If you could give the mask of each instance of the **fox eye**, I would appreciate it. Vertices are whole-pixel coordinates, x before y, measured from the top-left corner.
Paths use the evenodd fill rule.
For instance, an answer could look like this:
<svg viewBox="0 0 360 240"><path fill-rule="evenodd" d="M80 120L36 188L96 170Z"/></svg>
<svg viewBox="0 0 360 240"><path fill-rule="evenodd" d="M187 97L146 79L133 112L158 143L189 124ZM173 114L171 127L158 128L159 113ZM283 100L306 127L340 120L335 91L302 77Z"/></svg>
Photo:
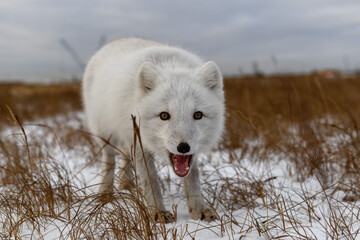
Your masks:
<svg viewBox="0 0 360 240"><path fill-rule="evenodd" d="M163 120L169 120L170 118L170 114L166 112L161 112L160 115L160 119Z"/></svg>
<svg viewBox="0 0 360 240"><path fill-rule="evenodd" d="M199 111L198 111L194 113L193 117L195 120L199 120L203 117L203 113Z"/></svg>

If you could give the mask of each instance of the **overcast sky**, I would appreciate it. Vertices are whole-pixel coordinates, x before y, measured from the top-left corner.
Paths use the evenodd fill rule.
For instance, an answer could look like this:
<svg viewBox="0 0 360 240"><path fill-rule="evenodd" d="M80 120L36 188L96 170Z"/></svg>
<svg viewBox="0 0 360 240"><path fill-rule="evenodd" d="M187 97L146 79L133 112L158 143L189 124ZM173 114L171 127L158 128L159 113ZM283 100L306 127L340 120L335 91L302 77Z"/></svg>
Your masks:
<svg viewBox="0 0 360 240"><path fill-rule="evenodd" d="M61 38L66 39L75 50L82 61L86 62L97 49L101 36L106 36L107 41L126 36L141 36L178 45L191 50L208 60L215 60L225 75L234 74L241 72L249 73L253 72L252 63L256 61L261 71L269 73L310 71L314 69L328 68L349 69L360 68L360 0L226 0L216 1L202 0L198 1L192 0L173 1L169 0L60 0L9 0L0 2L0 79L9 79L44 80L60 78L68 78L81 75L81 70L59 42Z"/></svg>

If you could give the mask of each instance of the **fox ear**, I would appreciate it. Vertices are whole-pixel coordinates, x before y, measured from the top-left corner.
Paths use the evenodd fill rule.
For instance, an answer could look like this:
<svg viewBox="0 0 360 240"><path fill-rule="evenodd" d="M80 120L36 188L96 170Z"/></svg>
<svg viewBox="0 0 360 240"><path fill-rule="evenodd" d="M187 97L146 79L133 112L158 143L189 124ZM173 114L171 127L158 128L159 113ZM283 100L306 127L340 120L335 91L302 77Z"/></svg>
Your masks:
<svg viewBox="0 0 360 240"><path fill-rule="evenodd" d="M205 86L212 91L217 92L221 92L223 88L223 83L222 76L218 67L213 61L209 61L199 68L198 67L197 72L196 71L197 76L204 86Z"/></svg>
<svg viewBox="0 0 360 240"><path fill-rule="evenodd" d="M149 62L144 62L139 68L137 80L140 88L146 93L151 91L156 85L160 74L158 68L157 70L156 66Z"/></svg>

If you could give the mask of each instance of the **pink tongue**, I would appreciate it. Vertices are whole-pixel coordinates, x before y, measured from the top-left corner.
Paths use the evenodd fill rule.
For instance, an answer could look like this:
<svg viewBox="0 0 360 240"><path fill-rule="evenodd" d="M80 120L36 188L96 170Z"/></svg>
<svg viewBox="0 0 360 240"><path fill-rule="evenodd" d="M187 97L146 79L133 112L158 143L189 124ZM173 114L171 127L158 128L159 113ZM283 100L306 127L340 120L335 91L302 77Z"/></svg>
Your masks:
<svg viewBox="0 0 360 240"><path fill-rule="evenodd" d="M178 155L172 154L172 160L174 164L174 170L177 175L181 177L183 177L187 175L189 171L189 162L191 155Z"/></svg>

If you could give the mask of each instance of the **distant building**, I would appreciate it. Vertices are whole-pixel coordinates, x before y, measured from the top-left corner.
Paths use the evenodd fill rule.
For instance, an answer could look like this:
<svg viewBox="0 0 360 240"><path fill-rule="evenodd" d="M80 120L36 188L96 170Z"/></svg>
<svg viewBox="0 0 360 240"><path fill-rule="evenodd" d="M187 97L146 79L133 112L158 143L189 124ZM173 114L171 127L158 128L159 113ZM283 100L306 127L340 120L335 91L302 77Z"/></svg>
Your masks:
<svg viewBox="0 0 360 240"><path fill-rule="evenodd" d="M314 74L316 76L323 78L329 79L333 79L342 77L342 74L338 71L331 69L324 69L326 70L315 71Z"/></svg>

